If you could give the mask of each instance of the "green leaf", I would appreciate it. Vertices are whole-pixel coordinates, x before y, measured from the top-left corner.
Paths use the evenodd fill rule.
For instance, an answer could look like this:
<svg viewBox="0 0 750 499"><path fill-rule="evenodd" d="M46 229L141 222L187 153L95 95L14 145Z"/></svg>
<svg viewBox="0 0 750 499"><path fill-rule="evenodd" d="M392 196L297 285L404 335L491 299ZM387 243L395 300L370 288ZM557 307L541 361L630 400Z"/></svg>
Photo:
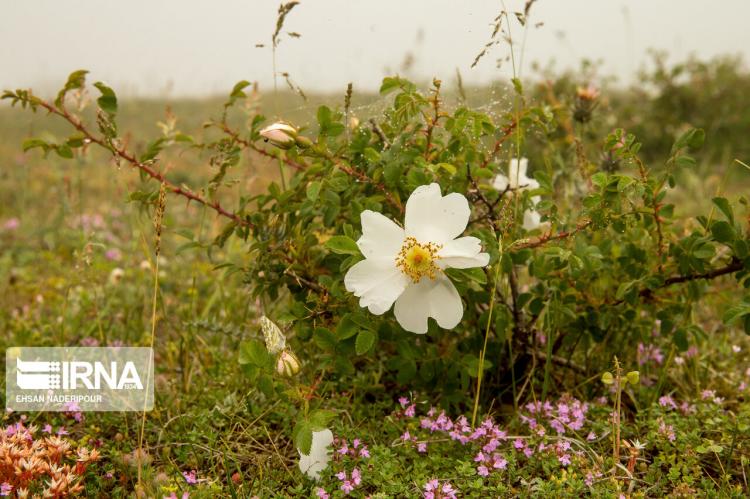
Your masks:
<svg viewBox="0 0 750 499"><path fill-rule="evenodd" d="M308 184L306 190L306 197L311 201L316 201L322 186L322 183L319 181L313 181Z"/></svg>
<svg viewBox="0 0 750 499"><path fill-rule="evenodd" d="M332 120L332 114L331 109L327 106L323 105L318 108L317 113L317 119L320 126L323 129L327 128L330 124Z"/></svg>
<svg viewBox="0 0 750 499"><path fill-rule="evenodd" d="M736 235L734 227L729 223L725 221L714 222L711 226L711 232L714 238L719 242L724 243L728 243L734 241Z"/></svg>
<svg viewBox="0 0 750 499"><path fill-rule="evenodd" d="M248 81L242 80L235 84L230 94L228 101L224 105L225 109L230 107L239 99L246 97L244 89L252 84Z"/></svg>
<svg viewBox="0 0 750 499"><path fill-rule="evenodd" d="M354 321L351 316L351 314L345 314L341 319L336 329L336 336L339 341L347 339L353 336L357 333L360 328Z"/></svg>
<svg viewBox="0 0 750 499"><path fill-rule="evenodd" d="M338 340L333 332L326 328L318 327L313 332L313 339L318 347L326 351L333 351L337 348Z"/></svg>
<svg viewBox="0 0 750 499"><path fill-rule="evenodd" d="M463 269L456 269L454 268L446 269L446 272L450 277L463 282L468 282L473 281L483 285L487 283L487 278L483 269L478 267Z"/></svg>
<svg viewBox="0 0 750 499"><path fill-rule="evenodd" d="M325 244L326 248L337 254L360 255L360 251L355 241L346 236L339 235L337 236L332 236Z"/></svg>
<svg viewBox="0 0 750 499"><path fill-rule="evenodd" d="M22 146L23 151L26 152L34 148L42 148L46 152L50 146L45 140L35 138L31 138L23 141Z"/></svg>
<svg viewBox="0 0 750 499"><path fill-rule="evenodd" d="M381 157L380 153L371 147L364 148L363 154L366 160L370 163L376 163L380 161Z"/></svg>
<svg viewBox="0 0 750 499"><path fill-rule="evenodd" d="M355 348L357 355L362 355L368 352L373 346L377 338L375 333L370 330L365 329L361 330L357 336L356 341Z"/></svg>
<svg viewBox="0 0 750 499"><path fill-rule="evenodd" d="M731 307L724 313L723 317L723 321L728 324L730 324L736 320L742 317L750 315L750 303L742 303Z"/></svg>
<svg viewBox="0 0 750 499"><path fill-rule="evenodd" d="M443 162L436 165L437 169L442 169L452 175L456 175L457 169L453 164Z"/></svg>
<svg viewBox="0 0 750 499"><path fill-rule="evenodd" d="M248 364L264 368L269 366L270 356L265 347L259 340L249 340L241 343L239 350L239 364L243 365Z"/></svg>
<svg viewBox="0 0 750 499"><path fill-rule="evenodd" d="M293 439L295 447L304 454L309 455L312 444L312 428L308 420L302 419L296 423L293 432Z"/></svg>
<svg viewBox="0 0 750 499"><path fill-rule="evenodd" d="M57 96L55 100L55 105L59 107L63 104L66 95L68 91L83 88L85 84L86 74L88 74L88 70L77 70L70 74L66 83Z"/></svg>
<svg viewBox="0 0 750 499"><path fill-rule="evenodd" d="M407 92L412 92L415 88L414 84L406 80L399 77L387 77L383 79L379 92L382 95L386 95L392 91L397 89L401 89Z"/></svg>
<svg viewBox="0 0 750 499"><path fill-rule="evenodd" d="M322 409L318 409L311 412L308 417L309 425L313 431L320 431L326 429L331 421L336 417L336 413L334 411Z"/></svg>
<svg viewBox="0 0 750 499"><path fill-rule="evenodd" d="M675 160L675 165L682 168L687 168L695 166L696 162L694 158L690 156L684 155L680 155Z"/></svg>
<svg viewBox="0 0 750 499"><path fill-rule="evenodd" d="M112 116L116 114L118 109L117 98L113 90L102 82L97 82L93 85L101 92L101 96L97 99L97 103L100 108L107 113Z"/></svg>
<svg viewBox="0 0 750 499"><path fill-rule="evenodd" d="M70 159L73 158L73 152L71 148L66 145L59 145L54 148L56 153L61 157L66 159Z"/></svg>
<svg viewBox="0 0 750 499"><path fill-rule="evenodd" d="M698 128L692 130L688 138L687 145L692 149L699 149L703 146L705 139L705 130Z"/></svg>
<svg viewBox="0 0 750 499"><path fill-rule="evenodd" d="M714 246L708 243L700 243L693 249L692 254L695 258L703 260L707 260L711 258L715 255L715 250Z"/></svg>
<svg viewBox="0 0 750 499"><path fill-rule="evenodd" d="M702 146L705 139L705 134L704 130L697 128L691 128L682 134L674 143L672 149L672 154L686 147L693 149L698 149Z"/></svg>
<svg viewBox="0 0 750 499"><path fill-rule="evenodd" d="M734 219L732 207L727 199L722 197L716 197L711 200L720 210L731 224L734 224Z"/></svg>
<svg viewBox="0 0 750 499"><path fill-rule="evenodd" d="M674 343L681 352L683 352L687 350L689 346L688 342L687 331L683 328L678 328L674 331L672 339Z"/></svg>

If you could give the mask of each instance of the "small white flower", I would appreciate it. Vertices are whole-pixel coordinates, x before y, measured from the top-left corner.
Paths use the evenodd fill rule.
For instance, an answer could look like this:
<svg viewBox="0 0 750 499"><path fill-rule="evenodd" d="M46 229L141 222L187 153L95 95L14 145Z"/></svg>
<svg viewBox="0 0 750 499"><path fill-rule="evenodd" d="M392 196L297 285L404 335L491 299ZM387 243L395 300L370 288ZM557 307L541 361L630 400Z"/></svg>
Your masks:
<svg viewBox="0 0 750 499"><path fill-rule="evenodd" d="M732 349L734 353L739 353L741 351L741 347L737 345L734 345L733 344Z"/></svg>
<svg viewBox="0 0 750 499"><path fill-rule="evenodd" d="M525 230L530 231L535 229L541 226L541 216L534 208L530 208L524 212L524 218L522 226Z"/></svg>
<svg viewBox="0 0 750 499"><path fill-rule="evenodd" d="M314 431L312 434L312 444L309 454L303 454L299 448L298 451L300 456L299 465L300 471L312 479L317 480L320 478L320 472L326 468L330 459L331 451L329 447L333 442L333 433L328 429L320 431Z"/></svg>
<svg viewBox="0 0 750 499"><path fill-rule="evenodd" d="M263 137L266 142L270 142L274 145L281 148L288 148L295 144L298 133L297 129L290 125L282 122L276 122L260 130L259 134Z"/></svg>
<svg viewBox="0 0 750 499"><path fill-rule="evenodd" d="M509 173L510 178L502 174L498 174L494 179L493 186L497 191L504 191L507 189L517 190L520 192L526 190L534 190L539 188L540 184L532 178L527 177L528 158L517 159L516 157L510 160ZM524 213L523 222L523 228L528 231L533 230L541 226L541 215L533 208L540 200L540 196L532 196L531 201L533 206Z"/></svg>
<svg viewBox="0 0 750 499"><path fill-rule="evenodd" d="M360 298L360 305L376 315L383 315L395 302L394 311L396 319L405 330L420 334L427 333L429 317L433 317L441 328L450 329L459 324L463 314L463 304L453 284L443 272L448 268L462 269L487 266L490 256L482 251L480 240L474 237L458 237L465 231L471 211L466 197L456 192L442 197L438 183L421 186L414 190L406 204L405 227L402 228L382 214L368 210L361 213L363 236L356 242L365 258L353 266L345 276L345 288Z"/></svg>

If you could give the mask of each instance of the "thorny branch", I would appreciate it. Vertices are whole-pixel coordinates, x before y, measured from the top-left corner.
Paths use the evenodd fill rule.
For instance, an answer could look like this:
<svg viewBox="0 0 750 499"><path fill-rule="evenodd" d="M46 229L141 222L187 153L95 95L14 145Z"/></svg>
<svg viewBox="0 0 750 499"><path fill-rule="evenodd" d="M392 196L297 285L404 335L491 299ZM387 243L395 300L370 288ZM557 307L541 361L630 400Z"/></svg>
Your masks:
<svg viewBox="0 0 750 499"><path fill-rule="evenodd" d="M123 147L92 134L79 118L71 114L62 106L56 106L39 98L38 105L45 109L50 113L63 118L82 134L89 143L94 143L110 151L117 159L121 159L163 184L168 191L213 209L219 214L234 221L237 225L251 228L255 226L247 219L222 207L218 201L210 201L189 190L174 184L166 179L165 175L153 168L151 164L139 161L135 156Z"/></svg>
<svg viewBox="0 0 750 499"><path fill-rule="evenodd" d="M513 120L507 125L502 129L502 135L496 140L492 151L485 159L480 166L482 168L488 167L487 166L498 153L502 145L511 135L511 134L517 125L517 121Z"/></svg>
<svg viewBox="0 0 750 499"><path fill-rule="evenodd" d="M709 280L740 271L744 269L744 263L736 257L732 257L731 261L726 265L707 272L674 276L668 278L659 286L655 288L645 288L639 291L639 297L647 299L653 297L654 291L666 288L674 284L678 284L702 279ZM615 302L613 305L618 305L624 302L624 298Z"/></svg>
<svg viewBox="0 0 750 499"><path fill-rule="evenodd" d="M376 181L363 172L352 166L348 165L338 158L330 154L325 154L326 159L332 161L336 167L351 177L363 183L368 183L372 185L383 194L388 203L403 213L404 209L403 205L398 201L382 183ZM242 138L239 133L232 129L225 123L218 123L219 128L230 136L235 142L260 154L270 158L277 159L294 168L300 170L306 169L309 166L303 163L299 163L287 157L279 157L264 149L257 146L250 141Z"/></svg>
<svg viewBox="0 0 750 499"><path fill-rule="evenodd" d="M384 149L390 148L391 144L381 127L377 123L377 122L373 117L368 120L371 125L373 131L379 138L383 144Z"/></svg>
<svg viewBox="0 0 750 499"><path fill-rule="evenodd" d="M552 241L565 239L574 235L588 227L593 223L589 220L586 220L579 223L576 228L569 231L563 231L555 234L549 233L543 235L535 239L516 244L511 248L515 250L540 247Z"/></svg>

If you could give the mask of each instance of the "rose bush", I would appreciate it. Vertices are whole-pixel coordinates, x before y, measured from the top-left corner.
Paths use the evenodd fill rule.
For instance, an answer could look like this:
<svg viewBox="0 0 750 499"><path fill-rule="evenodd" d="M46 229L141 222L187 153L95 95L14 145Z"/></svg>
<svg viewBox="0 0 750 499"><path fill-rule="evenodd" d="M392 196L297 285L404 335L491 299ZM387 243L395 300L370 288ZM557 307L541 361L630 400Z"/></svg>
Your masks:
<svg viewBox="0 0 750 499"><path fill-rule="evenodd" d="M673 339L674 351L687 351L694 339L708 334L691 310L706 293L705 281L724 277L745 296L724 311L726 321L750 332L749 268L747 203L716 197L710 212L691 221L677 218L669 196L680 180L680 170L694 166L693 152L702 146L706 134L696 127L683 130L660 161L647 164L639 157L639 139L619 128L583 128L595 120L597 91L561 97L571 104L554 106L531 98L517 79L509 90L514 104L491 115L463 105L446 106L437 79L426 93L404 78L385 78L379 91L389 107L370 121L353 120L348 98L342 109L318 108L315 126L304 130L287 123L269 124L253 105L243 107L249 82L236 84L218 119L209 120L204 137L193 137L164 126L164 134L136 151L128 146L117 126L118 103L114 91L100 81L94 84L99 93L94 129L84 114L69 109L70 94L85 91L85 70L73 73L54 101L44 100L27 90L5 91L3 99L65 119L74 131L64 140L28 139L23 146L70 159L97 144L118 162L138 169L143 185L129 197L153 209L162 184L168 192L206 206L228 221L213 245L221 246L232 236L246 242L248 257L243 263L221 262L219 267L242 271L258 310L283 327L286 339L265 350L254 323L239 356L249 380L264 394L299 400L300 413L294 435L302 456L324 452L313 445L331 417L314 393L322 378L347 391L356 372L368 373L377 384L439 394L441 403L464 410L475 401L486 408L498 401L517 405L530 390L541 389L543 399L555 388L553 381L584 379L610 367L614 355L635 358L638 345L655 330ZM228 206L222 194L241 161L269 157L280 164L280 178L264 192ZM185 186L157 162L168 147L207 154L215 174L206 186ZM618 167L601 168L602 154ZM540 158L529 166L523 157Z"/></svg>

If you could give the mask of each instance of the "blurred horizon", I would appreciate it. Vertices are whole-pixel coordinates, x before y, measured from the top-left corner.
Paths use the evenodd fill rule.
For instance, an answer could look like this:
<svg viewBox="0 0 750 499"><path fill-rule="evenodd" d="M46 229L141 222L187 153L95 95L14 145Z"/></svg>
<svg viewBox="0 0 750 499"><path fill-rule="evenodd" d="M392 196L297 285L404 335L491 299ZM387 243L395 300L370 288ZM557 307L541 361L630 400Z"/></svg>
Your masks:
<svg viewBox="0 0 750 499"><path fill-rule="evenodd" d="M73 69L90 69L92 80L106 81L123 97L203 97L225 94L237 80L257 81L265 92L274 87L270 41L280 2L228 0L212 6L195 0L150 2L146 0L131 0L126 10L113 10L114 2L33 0L6 4L0 23L0 88L33 88L40 94L56 91ZM507 42L493 46L472 70L471 63L490 39L493 21L502 8L502 2L482 0L460 5L450 0L413 0L409 2L350 0L302 1L286 18L277 52L277 73L288 72L293 83L308 93L342 92L350 81L359 92L376 90L383 76L396 73L422 82L435 77L455 82L457 69L467 87L510 78L513 72ZM750 12L749 1L727 0L707 15L706 3L695 0L632 1L538 0L532 5L526 30L513 18L510 31L516 48L516 62L525 77L532 76L532 63L558 71L579 68L582 60L603 61L597 74L603 78L612 76L625 85L635 82L638 70L648 65L650 49L665 51L672 63L694 55L704 60L719 55L738 55L747 61L750 37L744 22ZM505 2L510 12L524 11L524 0ZM284 77L276 77L278 89L288 89ZM302 34L300 38L290 37L289 32Z"/></svg>

